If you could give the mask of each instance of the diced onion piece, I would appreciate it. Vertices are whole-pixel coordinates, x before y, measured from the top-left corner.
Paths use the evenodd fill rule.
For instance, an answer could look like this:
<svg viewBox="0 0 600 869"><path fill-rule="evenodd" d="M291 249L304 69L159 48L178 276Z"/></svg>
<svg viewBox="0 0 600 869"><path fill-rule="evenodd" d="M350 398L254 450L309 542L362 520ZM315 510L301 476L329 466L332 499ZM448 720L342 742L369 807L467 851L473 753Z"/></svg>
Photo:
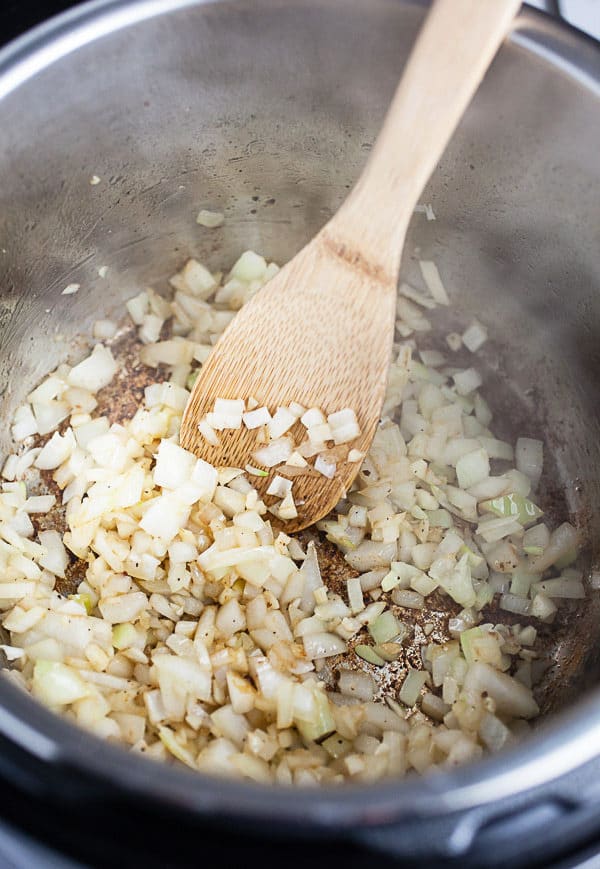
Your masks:
<svg viewBox="0 0 600 869"><path fill-rule="evenodd" d="M272 418L267 407L262 406L245 412L242 417L245 427L251 430L267 425L271 422Z"/></svg>
<svg viewBox="0 0 600 869"><path fill-rule="evenodd" d="M301 417L301 423L308 429L326 423L326 418L323 413L319 408L313 407L306 411Z"/></svg>
<svg viewBox="0 0 600 869"><path fill-rule="evenodd" d="M459 486L464 489L470 488L488 477L490 472L489 456L485 449L480 449L469 453L459 458L456 464L456 472Z"/></svg>
<svg viewBox="0 0 600 869"><path fill-rule="evenodd" d="M551 533L549 541L542 554L535 558L530 564L530 570L535 573L541 573L564 558L568 560L574 560L577 555L579 543L579 536L575 528L568 523L563 523Z"/></svg>
<svg viewBox="0 0 600 869"><path fill-rule="evenodd" d="M130 299L126 303L126 307L135 325L141 325L148 310L148 295L144 290L136 296Z"/></svg>
<svg viewBox="0 0 600 869"><path fill-rule="evenodd" d="M390 610L387 610L376 619L369 624L369 632L376 644L386 643L398 636L399 630L399 625L395 616Z"/></svg>
<svg viewBox="0 0 600 869"><path fill-rule="evenodd" d="M178 339L171 339L144 346L140 352L140 359L146 365L155 367L161 364L174 365L186 365L199 355L197 348L194 352L192 343Z"/></svg>
<svg viewBox="0 0 600 869"><path fill-rule="evenodd" d="M19 407L15 412L11 429L11 434L14 440L18 442L24 440L28 437L37 433L38 429L37 422L30 406L26 404Z"/></svg>
<svg viewBox="0 0 600 869"><path fill-rule="evenodd" d="M548 544L550 539L550 532L546 525L541 523L526 530L523 536L522 546L525 553L531 556L540 556Z"/></svg>
<svg viewBox="0 0 600 869"><path fill-rule="evenodd" d="M525 526L534 522L543 515L543 511L538 508L534 503L523 497L512 493L508 495L481 502L479 506L484 510L488 510L494 513L499 517L511 517L516 519L521 525Z"/></svg>
<svg viewBox="0 0 600 869"><path fill-rule="evenodd" d="M195 456L174 443L164 440L159 444L153 475L155 485L172 490L184 485L189 479L196 460Z"/></svg>
<svg viewBox="0 0 600 869"><path fill-rule="evenodd" d="M246 464L245 467L246 472L253 476L262 477L268 477L268 472L264 470L255 467L248 464Z"/></svg>
<svg viewBox="0 0 600 869"><path fill-rule="evenodd" d="M346 408L337 412L328 415L327 419L335 445L346 443L360 436L361 431L354 411L350 408Z"/></svg>
<svg viewBox="0 0 600 869"><path fill-rule="evenodd" d="M436 219L431 204L417 204L413 210L417 213L421 213L425 214L428 221L432 221Z"/></svg>
<svg viewBox="0 0 600 869"><path fill-rule="evenodd" d="M82 388L94 393L106 386L111 382L117 371L117 364L110 350L102 344L97 344L87 358L71 369L68 375L68 383L72 386Z"/></svg>
<svg viewBox="0 0 600 869"><path fill-rule="evenodd" d="M295 423L297 418L288 408L282 407L278 407L275 414L272 419L268 420L266 423L269 434L272 439L277 439L286 433Z"/></svg>
<svg viewBox="0 0 600 869"><path fill-rule="evenodd" d="M196 217L196 221L198 224L207 228L216 228L220 226L224 223L224 214L221 212L212 211L205 209L201 209Z"/></svg>
<svg viewBox="0 0 600 869"><path fill-rule="evenodd" d="M450 707L445 703L442 698L430 692L426 692L422 697L421 704L421 711L425 714L437 721L442 721L445 715L450 711Z"/></svg>
<svg viewBox="0 0 600 869"><path fill-rule="evenodd" d="M350 607L353 613L360 613L365 607L360 577L353 577L347 581L347 590Z"/></svg>
<svg viewBox="0 0 600 869"><path fill-rule="evenodd" d="M292 481L275 474L265 493L273 496L283 499L292 491Z"/></svg>
<svg viewBox="0 0 600 869"><path fill-rule="evenodd" d="M32 686L32 692L40 700L50 707L67 706L84 697L90 693L90 689L74 669L59 662L53 661L38 660L34 667Z"/></svg>
<svg viewBox="0 0 600 869"><path fill-rule="evenodd" d="M315 470L317 471L327 478L332 479L335 475L337 464L329 461L321 454L319 454L316 459L314 465Z"/></svg>
<svg viewBox="0 0 600 869"><path fill-rule="evenodd" d="M71 283L66 286L62 291L61 295L69 295L76 294L79 290L81 285L77 283Z"/></svg>
<svg viewBox="0 0 600 869"><path fill-rule="evenodd" d="M414 706L417 701L422 689L428 678L428 672L421 670L409 669L406 677L403 683L398 696L401 702L410 707Z"/></svg>
<svg viewBox="0 0 600 869"><path fill-rule="evenodd" d="M457 332L448 333L445 340L448 346L453 352L457 352L461 348L462 344L462 338Z"/></svg>
<svg viewBox="0 0 600 869"><path fill-rule="evenodd" d="M143 344L153 344L159 340L160 334L164 323L164 319L154 314L148 314L144 316L141 326L138 331L138 337Z"/></svg>
<svg viewBox="0 0 600 869"><path fill-rule="evenodd" d="M277 514L282 521L288 521L292 519L297 518L298 514L295 502L291 490L277 506Z"/></svg>
<svg viewBox="0 0 600 869"><path fill-rule="evenodd" d="M256 280L261 280L265 275L267 268L266 260L261 256L252 251L245 251L239 258L234 265L231 271L232 276L242 281L249 282Z"/></svg>
<svg viewBox="0 0 600 869"><path fill-rule="evenodd" d="M213 446L218 446L220 442L219 438L214 428L208 423L206 419L202 419L198 424L198 429L200 433L209 444Z"/></svg>
<svg viewBox="0 0 600 869"><path fill-rule="evenodd" d="M39 565L57 576L64 578L65 574L65 570L69 563L69 557L63 543L61 534L55 530L48 530L44 531L40 531L38 535L40 542L46 551L45 555L39 558Z"/></svg>
<svg viewBox="0 0 600 869"><path fill-rule="evenodd" d="M481 536L486 542L490 543L498 541L512 534L519 534L522 529L521 523L517 519L512 516L504 516L497 518L486 518L482 519L477 527L477 534Z"/></svg>
<svg viewBox="0 0 600 869"><path fill-rule="evenodd" d="M519 718L531 718L539 714L539 708L532 695L530 690L508 675L497 670L485 663L477 662L469 667L464 682L465 689L485 693L495 701L497 711L501 714L509 715Z"/></svg>
<svg viewBox="0 0 600 869"><path fill-rule="evenodd" d="M349 463L352 463L360 461L365 458L365 453L355 449L349 451L347 459Z"/></svg>
<svg viewBox="0 0 600 869"><path fill-rule="evenodd" d="M353 569L364 572L389 567L391 561L395 558L397 551L397 546L396 542L390 543L382 543L370 540L364 540L357 548L352 551L345 554L345 559Z"/></svg>
<svg viewBox="0 0 600 869"><path fill-rule="evenodd" d="M480 387L482 383L482 379L478 372L473 368L469 368L458 372L452 376L454 381L458 395L465 396L473 392Z"/></svg>
<svg viewBox="0 0 600 869"><path fill-rule="evenodd" d="M485 712L482 717L478 732L481 739L484 744L489 750L494 752L498 751L510 740L511 736L510 730L506 726L500 719L488 712Z"/></svg>
<svg viewBox="0 0 600 869"><path fill-rule="evenodd" d="M513 461L514 452L512 446L508 443L499 439L482 436L478 438L481 445L487 452L490 459L499 459L509 461Z"/></svg>
<svg viewBox="0 0 600 869"><path fill-rule="evenodd" d="M304 648L307 656L310 660L321 658L331 657L345 652L347 648L346 644L340 637L332 633L322 632L320 633L312 633L303 637Z"/></svg>
<svg viewBox="0 0 600 869"><path fill-rule="evenodd" d="M253 452L251 457L259 464L269 468L286 462L293 452L293 442L290 436L284 436L275 440L271 441L265 446Z"/></svg>
<svg viewBox="0 0 600 869"><path fill-rule="evenodd" d="M423 595L415 591L395 588L392 593L392 600L399 606L411 609L422 609L424 605L424 600Z"/></svg>
<svg viewBox="0 0 600 869"><path fill-rule="evenodd" d="M531 615L544 621L548 621L552 619L557 610L556 604L545 594L541 592L538 592L531 603L530 615Z"/></svg>
<svg viewBox="0 0 600 869"><path fill-rule="evenodd" d="M116 335L118 328L116 324L112 321L107 319L100 319L95 322L93 328L93 337L100 341L106 341L111 339ZM107 269L103 274L100 274L102 269L99 270L100 277L105 277Z"/></svg>
<svg viewBox="0 0 600 869"><path fill-rule="evenodd" d="M340 693L349 697L353 697L360 701L367 702L373 699L375 691L375 683L371 675L361 670L350 670L341 668L338 672L338 689Z"/></svg>
<svg viewBox="0 0 600 869"><path fill-rule="evenodd" d="M189 259L181 273L181 276L188 291L196 298L204 300L208 299L213 293L216 288L217 283L214 277L206 267L194 259Z"/></svg>
<svg viewBox="0 0 600 869"><path fill-rule="evenodd" d="M296 468L304 468L308 467L308 462L295 450L288 458L286 461L286 465Z"/></svg>
<svg viewBox="0 0 600 869"><path fill-rule="evenodd" d="M190 510L189 506L183 504L177 499L176 494L169 492L154 499L146 510L139 524L142 529L152 536L164 541L169 542L175 537L181 527L187 520Z"/></svg>
<svg viewBox="0 0 600 869"><path fill-rule="evenodd" d="M528 438L518 438L515 449L515 455L517 470L526 475L531 480L531 484L534 489L537 487L541 476L543 463L543 442L539 440Z"/></svg>
<svg viewBox="0 0 600 869"><path fill-rule="evenodd" d="M528 615L531 610L531 601L514 594L506 593L501 596L499 605L502 610L521 615Z"/></svg>
<svg viewBox="0 0 600 869"><path fill-rule="evenodd" d="M4 655L8 661L12 661L17 660L21 658L26 654L24 649L14 646L4 645L0 645L0 650Z"/></svg>
<svg viewBox="0 0 600 869"><path fill-rule="evenodd" d="M101 599L98 606L103 618L110 624L117 624L135 621L148 607L148 600L146 596L143 592L131 592L131 593L116 595Z"/></svg>
<svg viewBox="0 0 600 869"><path fill-rule="evenodd" d="M214 412L206 414L206 418L209 423L215 430L236 429L241 428L242 422L242 416L245 410L245 402L242 400L236 400L217 398L214 405Z"/></svg>
<svg viewBox="0 0 600 869"><path fill-rule="evenodd" d="M56 468L68 459L72 452L75 445L75 439L70 428L63 437L56 431L52 437L44 446L36 458L34 463L36 467L42 470L50 470Z"/></svg>
<svg viewBox="0 0 600 869"><path fill-rule="evenodd" d="M24 510L29 514L45 513L50 511L56 502L56 497L53 495L40 495L38 496L30 496L26 501L24 505Z"/></svg>
<svg viewBox="0 0 600 869"><path fill-rule="evenodd" d="M437 267L435 263L431 261L426 261L420 260L419 264L424 281L432 297L438 304L449 305L450 301L447 293L442 281Z"/></svg>
<svg viewBox="0 0 600 869"><path fill-rule="evenodd" d="M487 341L488 335L488 330L480 322L475 319L463 333L461 337L463 343L471 352L475 352Z"/></svg>
<svg viewBox="0 0 600 869"><path fill-rule="evenodd" d="M373 647L363 644L359 644L354 647L354 652L361 658L369 663L379 666L384 666L386 662L383 658L376 653Z"/></svg>
<svg viewBox="0 0 600 869"><path fill-rule="evenodd" d="M544 580L533 585L534 592L542 592L550 598L581 599L585 598L585 590L581 580L565 577L556 578Z"/></svg>

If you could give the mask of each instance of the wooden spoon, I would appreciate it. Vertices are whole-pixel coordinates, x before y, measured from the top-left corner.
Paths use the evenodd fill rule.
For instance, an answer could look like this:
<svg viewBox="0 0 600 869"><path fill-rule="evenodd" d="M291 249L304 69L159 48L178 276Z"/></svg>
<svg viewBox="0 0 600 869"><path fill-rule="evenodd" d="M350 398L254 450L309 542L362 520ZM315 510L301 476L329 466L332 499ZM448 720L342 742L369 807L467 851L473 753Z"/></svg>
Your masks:
<svg viewBox="0 0 600 869"><path fill-rule="evenodd" d="M353 191L333 218L234 318L202 367L182 419L181 445L217 466L245 467L258 446L256 432L243 429L220 432L220 447L209 446L197 429L203 414L213 410L215 398L255 398L272 411L295 402L330 413L347 407L355 409L362 434L350 447L366 453L374 435L382 407L394 334L397 281L406 230L420 195L464 111L507 32L520 5L519 0L436 0L418 37L368 163ZM286 532L300 530L326 515L349 488L361 463L340 462L333 480L314 473L294 477L293 493L299 517L284 524ZM274 472L268 478L252 477L251 481L263 495ZM292 432L298 443L306 431L299 425Z"/></svg>

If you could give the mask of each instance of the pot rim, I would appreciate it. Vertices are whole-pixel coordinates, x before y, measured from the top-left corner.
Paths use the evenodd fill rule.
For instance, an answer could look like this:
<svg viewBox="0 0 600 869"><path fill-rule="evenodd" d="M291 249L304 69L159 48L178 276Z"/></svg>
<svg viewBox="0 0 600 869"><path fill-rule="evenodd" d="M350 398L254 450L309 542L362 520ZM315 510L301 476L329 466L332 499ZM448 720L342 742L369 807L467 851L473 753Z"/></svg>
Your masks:
<svg viewBox="0 0 600 869"><path fill-rule="evenodd" d="M349 785L308 790L228 780L161 764L107 743L49 711L4 678L0 682L0 734L38 761L118 787L137 795L225 821L234 818L251 822L264 817L292 826L309 823L316 829L347 829L356 825L377 826L411 818L445 815L522 794L573 772L600 755L600 688L593 691L567 711L560 712L511 749L456 770L365 785ZM186 8L230 0L93 0L46 21L0 50L0 101L42 71L69 54L103 36L163 14ZM600 77L597 43L587 36L532 9L522 10L509 41L540 57L600 97ZM411 5L427 7L427 0L406 0Z"/></svg>

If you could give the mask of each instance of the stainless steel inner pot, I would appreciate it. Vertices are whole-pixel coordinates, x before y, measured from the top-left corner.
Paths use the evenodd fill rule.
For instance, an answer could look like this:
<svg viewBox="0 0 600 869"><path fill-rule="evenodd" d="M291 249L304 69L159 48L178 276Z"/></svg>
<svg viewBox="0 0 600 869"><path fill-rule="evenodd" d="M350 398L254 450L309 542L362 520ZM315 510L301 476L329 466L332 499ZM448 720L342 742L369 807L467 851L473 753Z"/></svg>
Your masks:
<svg viewBox="0 0 600 869"><path fill-rule="evenodd" d="M250 246L281 262L293 255L337 209L364 163L428 3L414 0L99 0L37 30L0 54L0 394L0 459L8 448L8 419L20 400L42 375L82 345L70 342L100 317L122 312L123 301L147 283L164 290L167 278L190 254L217 268ZM501 370L502 426L547 439L555 488L567 492L562 508L586 531L591 564L600 535L600 306L598 249L600 218L598 191L600 61L595 44L531 11L524 11L513 36L499 54L422 197L435 208L435 222L415 214L408 236L402 277L416 279L417 257L436 260L454 304L449 321L436 320L439 334L476 316L491 329L485 364L490 379ZM321 829L379 825L484 805L547 783L595 758L600 744L600 705L596 687L599 602L592 593L556 650L560 671L545 707L552 710L586 696L517 749L468 768L423 779L300 796L241 783L217 782L176 769L160 770L162 800L198 812L248 818L271 816L291 825L302 822ZM79 733L0 681L0 731L33 756L112 781L132 791L155 793L155 765ZM200 206L222 209L226 217L224 228L205 232L193 220ZM76 297L60 293L72 281L82 284ZM395 847L383 831L377 840L382 847ZM107 279L98 277L99 266L108 266Z"/></svg>

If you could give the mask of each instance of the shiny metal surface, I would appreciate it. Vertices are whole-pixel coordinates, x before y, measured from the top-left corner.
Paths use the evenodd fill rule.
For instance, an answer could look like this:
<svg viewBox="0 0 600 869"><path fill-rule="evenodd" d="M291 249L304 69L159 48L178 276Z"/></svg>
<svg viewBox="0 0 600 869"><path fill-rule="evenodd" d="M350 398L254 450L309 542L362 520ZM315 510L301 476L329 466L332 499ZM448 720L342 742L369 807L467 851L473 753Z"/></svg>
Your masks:
<svg viewBox="0 0 600 869"><path fill-rule="evenodd" d="M0 53L0 418L6 419L28 388L72 348L70 341L100 316L120 311L123 300L150 281L158 289L189 254L217 267L251 246L280 261L292 256L339 205L363 164L427 4L397 0L180 0L90 3ZM488 375L504 370L503 415L508 430L518 409L520 433L545 434L567 495L569 511L585 525L592 541L600 540L600 411L597 395L600 367L598 144L600 59L595 45L529 11L520 17L519 30L498 57L432 179L422 201L434 204L435 223L416 215L409 233L402 277L417 280L417 257L436 259L454 303L450 321L437 320L439 333L475 315L489 326L492 339L486 357ZM376 824L479 805L537 786L596 757L600 743L600 700L593 690L579 711L549 723L535 738L510 753L454 773L369 788L324 791L306 796L211 780L171 769L160 772L161 798L197 811L312 821L316 825ZM147 793L157 788L154 765L97 742L0 683L0 730L49 760L82 767ZM562 699L579 691L582 677L593 679L599 608L595 599L580 622L579 640L560 651L565 681ZM193 221L200 206L225 210L225 228L206 234ZM74 281L82 285L77 296L61 297L63 286ZM0 428L0 457L7 446L6 426ZM97 277L102 265L109 267L107 280ZM103 180L95 187L88 183L94 173Z"/></svg>

